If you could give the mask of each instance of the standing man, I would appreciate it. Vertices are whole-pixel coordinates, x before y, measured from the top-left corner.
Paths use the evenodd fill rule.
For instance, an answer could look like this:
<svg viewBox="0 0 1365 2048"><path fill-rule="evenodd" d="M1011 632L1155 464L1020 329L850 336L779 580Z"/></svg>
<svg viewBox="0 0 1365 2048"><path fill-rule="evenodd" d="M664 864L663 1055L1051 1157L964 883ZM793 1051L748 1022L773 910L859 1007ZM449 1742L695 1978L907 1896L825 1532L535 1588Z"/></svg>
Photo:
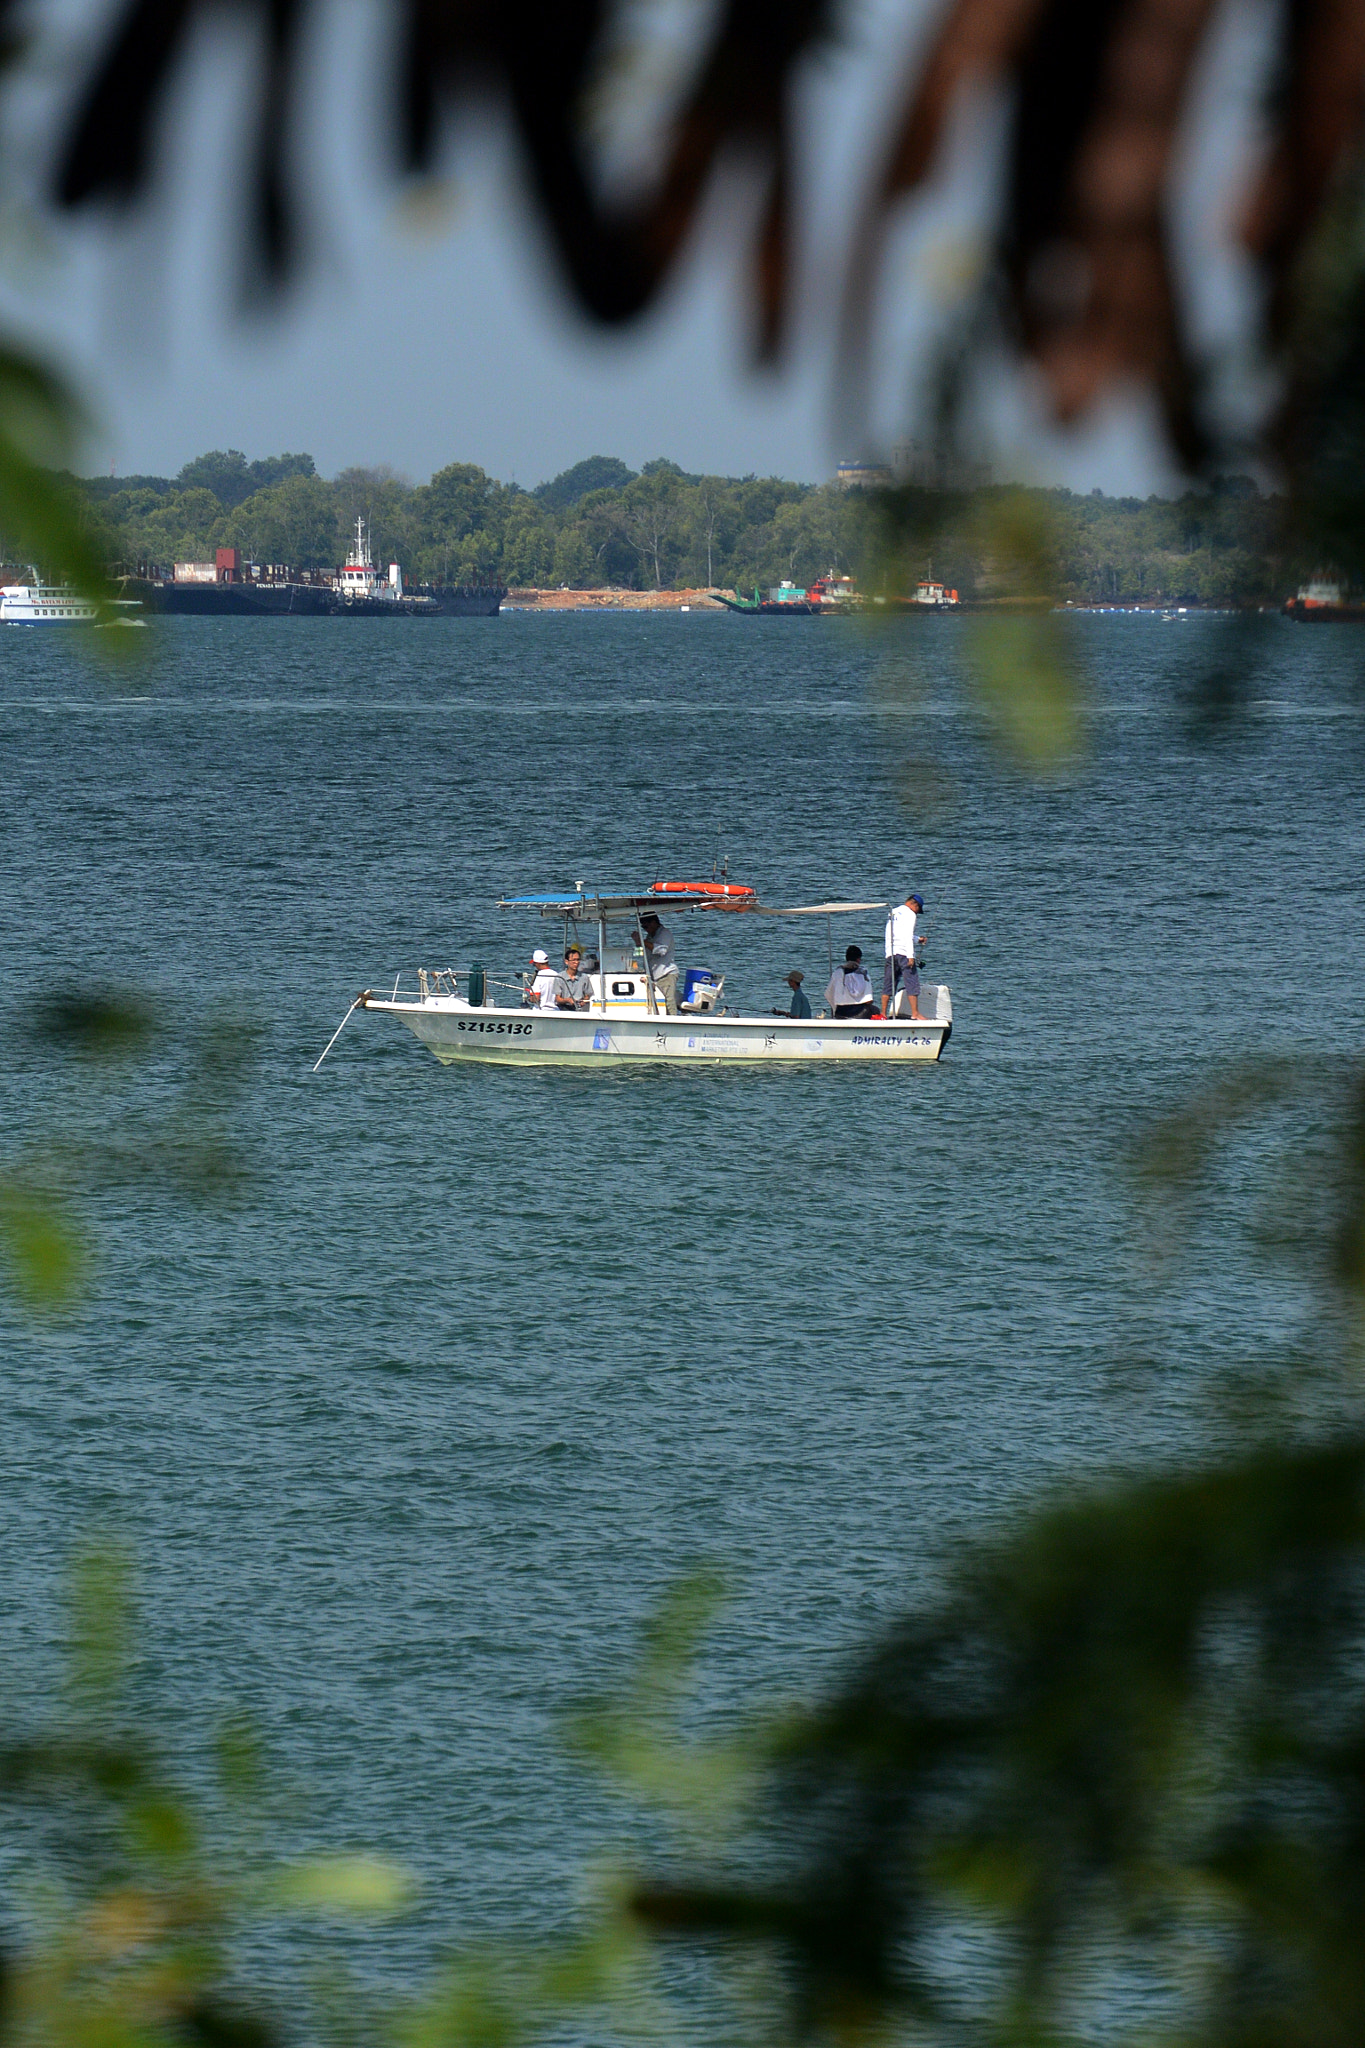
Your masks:
<svg viewBox="0 0 1365 2048"><path fill-rule="evenodd" d="M677 987L678 970L671 930L661 923L656 912L649 910L641 914L640 925L643 930L643 943L647 952L651 978L658 994L662 996L667 1014L679 1014Z"/></svg>
<svg viewBox="0 0 1365 2048"><path fill-rule="evenodd" d="M591 996L591 978L582 971L581 949L575 945L567 948L564 955L564 971L556 977L554 1002L557 1008L563 1010L588 1009Z"/></svg>
<svg viewBox="0 0 1365 2048"><path fill-rule="evenodd" d="M811 1006L802 989L803 973L799 970L792 970L785 979L792 992L790 1008L785 1011L775 1008L772 1013L777 1016L787 1016L794 1019L809 1019L812 1014Z"/></svg>
<svg viewBox="0 0 1365 2048"><path fill-rule="evenodd" d="M916 959L916 919L923 909L923 898L918 892L910 891L903 904L892 906L886 925L884 946L885 956L883 999L883 1015L891 1017L898 983L904 990L909 1000L909 1013L912 1020L921 1021L918 1005L919 983Z"/></svg>
<svg viewBox="0 0 1365 2048"><path fill-rule="evenodd" d="M550 965L547 953L541 949L535 949L531 956L530 964L534 972L534 980L524 989L523 1005L545 1009L554 1009L555 1003L554 998L558 977Z"/></svg>

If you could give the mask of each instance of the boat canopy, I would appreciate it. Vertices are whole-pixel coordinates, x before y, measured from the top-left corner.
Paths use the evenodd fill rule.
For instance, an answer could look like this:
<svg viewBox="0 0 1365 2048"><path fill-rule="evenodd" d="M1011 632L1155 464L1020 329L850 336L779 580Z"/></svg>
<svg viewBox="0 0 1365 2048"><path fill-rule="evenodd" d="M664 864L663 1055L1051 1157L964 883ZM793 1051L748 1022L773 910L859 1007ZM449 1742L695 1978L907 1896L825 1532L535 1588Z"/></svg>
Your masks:
<svg viewBox="0 0 1365 2048"><path fill-rule="evenodd" d="M526 894L499 899L499 908L534 910L545 916L634 915L649 909L659 913L698 909L770 916L840 915L887 908L886 898L869 901L838 901L790 906L771 906L760 903L756 897L720 896L699 891L694 895L671 892L665 895L652 888L634 892L599 889L582 883L576 893Z"/></svg>
<svg viewBox="0 0 1365 2048"><path fill-rule="evenodd" d="M525 894L499 899L499 907L536 910L544 916L598 914L634 915L650 907L656 911L700 907L706 903L727 902L731 908L737 900L672 894L663 896L649 888L633 892L589 886L585 883L574 893ZM748 903L754 899L737 899Z"/></svg>
<svg viewBox="0 0 1365 2048"><path fill-rule="evenodd" d="M772 916L802 916L847 914L870 910L886 909L888 905L886 898L873 901L836 901L813 904L781 907L765 905L756 906L761 914Z"/></svg>

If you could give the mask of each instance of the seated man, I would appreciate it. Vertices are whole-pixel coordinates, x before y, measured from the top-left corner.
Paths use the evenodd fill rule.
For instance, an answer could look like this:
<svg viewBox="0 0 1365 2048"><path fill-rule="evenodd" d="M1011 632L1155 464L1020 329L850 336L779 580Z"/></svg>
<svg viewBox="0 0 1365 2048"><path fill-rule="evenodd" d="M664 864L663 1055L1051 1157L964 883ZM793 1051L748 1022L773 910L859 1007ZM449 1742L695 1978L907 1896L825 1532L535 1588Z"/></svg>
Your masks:
<svg viewBox="0 0 1365 2048"><path fill-rule="evenodd" d="M589 1008L592 993L590 977L582 969L581 948L571 945L564 953L565 970L556 977L554 1004L559 1010L580 1010Z"/></svg>
<svg viewBox="0 0 1365 2048"><path fill-rule="evenodd" d="M534 949L530 962L535 978L523 991L523 1005L552 1010L555 1006L554 998L558 977L550 965L547 953L541 949Z"/></svg>
<svg viewBox="0 0 1365 2048"><path fill-rule="evenodd" d="M834 1018L865 1018L871 1016L874 998L870 979L862 967L862 951L857 945L849 945L841 968L836 968L826 990L826 998Z"/></svg>
<svg viewBox="0 0 1365 2048"><path fill-rule="evenodd" d="M806 1019L812 1016L811 1006L802 989L803 973L799 970L792 970L786 977L787 982L792 991L792 997L789 1009L774 1008L772 1014L776 1016L785 1016L795 1019Z"/></svg>

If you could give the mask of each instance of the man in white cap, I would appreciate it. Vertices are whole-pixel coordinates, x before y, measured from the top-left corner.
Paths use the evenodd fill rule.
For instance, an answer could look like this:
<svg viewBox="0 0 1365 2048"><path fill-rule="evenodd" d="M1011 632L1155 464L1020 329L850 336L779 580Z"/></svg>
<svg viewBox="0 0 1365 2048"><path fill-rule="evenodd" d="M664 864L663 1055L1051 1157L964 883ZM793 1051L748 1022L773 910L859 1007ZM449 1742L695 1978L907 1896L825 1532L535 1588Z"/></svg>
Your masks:
<svg viewBox="0 0 1365 2048"><path fill-rule="evenodd" d="M530 957L530 963L534 973L534 980L526 988L523 995L523 1003L528 1006L551 1010L555 1008L555 991L559 977L550 965L548 955L544 950L537 948Z"/></svg>
<svg viewBox="0 0 1365 2048"><path fill-rule="evenodd" d="M898 983L907 997L910 1018L920 1021L918 1004L919 984L916 956L916 919L923 909L923 898L917 891L910 891L903 903L892 906L886 925L884 946L885 956L883 998L883 1015L889 1017L895 1013L893 1008Z"/></svg>

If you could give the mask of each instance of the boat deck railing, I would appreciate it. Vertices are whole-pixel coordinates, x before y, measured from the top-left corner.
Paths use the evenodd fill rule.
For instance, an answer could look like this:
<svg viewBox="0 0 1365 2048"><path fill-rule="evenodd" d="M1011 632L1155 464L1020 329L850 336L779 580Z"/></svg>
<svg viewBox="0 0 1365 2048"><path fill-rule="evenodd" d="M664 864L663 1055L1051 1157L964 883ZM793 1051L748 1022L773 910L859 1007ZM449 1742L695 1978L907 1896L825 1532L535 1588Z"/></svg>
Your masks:
<svg viewBox="0 0 1365 2048"><path fill-rule="evenodd" d="M416 985L404 981L404 970L399 971L385 1000L394 1003L423 1003L433 998L468 997L471 972L448 967L439 970L417 969ZM498 990L515 999L512 1003L499 1003L489 994L482 1007L517 1007L529 982L529 976L508 980L484 971L484 984L487 992Z"/></svg>

